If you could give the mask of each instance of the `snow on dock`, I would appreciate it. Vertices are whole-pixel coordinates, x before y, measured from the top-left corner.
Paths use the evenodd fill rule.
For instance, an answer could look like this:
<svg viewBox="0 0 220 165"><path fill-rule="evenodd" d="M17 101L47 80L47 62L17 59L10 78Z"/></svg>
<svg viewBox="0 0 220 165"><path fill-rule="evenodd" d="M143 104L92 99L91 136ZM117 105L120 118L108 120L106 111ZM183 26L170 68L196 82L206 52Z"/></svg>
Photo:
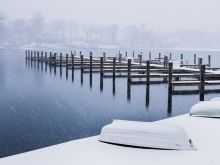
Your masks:
<svg viewBox="0 0 220 165"><path fill-rule="evenodd" d="M99 136L76 140L29 152L8 157L0 159L0 165L38 165L40 164L65 165L79 164L82 165L87 164L104 165L122 164L131 165L138 164L140 165L145 164L156 165L160 164L167 165L177 164L188 165L207 165L220 164L220 159L219 155L220 151L220 131L219 127L220 123L220 119L214 118L193 117L188 114L184 115L162 120L155 122L161 124L168 124L183 127L197 150L183 150L179 151L175 150L160 150L152 149L134 148L126 147L104 143L98 141Z"/></svg>

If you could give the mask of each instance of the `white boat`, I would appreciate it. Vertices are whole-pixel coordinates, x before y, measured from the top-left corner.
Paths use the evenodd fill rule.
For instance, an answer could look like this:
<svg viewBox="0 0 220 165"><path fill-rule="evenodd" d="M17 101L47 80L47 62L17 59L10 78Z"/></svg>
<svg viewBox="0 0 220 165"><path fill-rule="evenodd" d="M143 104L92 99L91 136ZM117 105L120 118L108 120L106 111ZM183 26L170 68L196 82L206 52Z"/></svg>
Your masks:
<svg viewBox="0 0 220 165"><path fill-rule="evenodd" d="M193 146L191 141L188 137L187 134L183 128L177 126L167 125L158 124L150 122L129 121L121 120L114 120L112 123L103 127L99 138L99 141L104 142L122 145L129 146L141 147L146 148L162 149L179 150L192 150Z"/></svg>
<svg viewBox="0 0 220 165"><path fill-rule="evenodd" d="M203 101L198 103L193 106L192 107L190 111L190 115L193 116L211 117L220 117L220 101L210 100L212 101Z"/></svg>

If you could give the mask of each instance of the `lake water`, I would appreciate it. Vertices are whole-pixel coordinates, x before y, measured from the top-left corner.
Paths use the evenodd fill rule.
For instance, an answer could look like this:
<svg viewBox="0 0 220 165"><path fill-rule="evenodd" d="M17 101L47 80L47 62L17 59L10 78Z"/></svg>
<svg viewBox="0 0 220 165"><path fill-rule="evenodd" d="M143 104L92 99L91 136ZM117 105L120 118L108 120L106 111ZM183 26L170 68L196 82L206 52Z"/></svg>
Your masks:
<svg viewBox="0 0 220 165"><path fill-rule="evenodd" d="M57 67L56 70L44 64L31 62L25 60L25 50L0 50L0 149L1 147L0 158L33 150L65 142L77 139L84 138L100 134L101 128L105 125L111 123L113 119L131 120L140 121L154 121L188 113L191 107L199 101L199 94L183 95L172 95L172 105L168 105L168 84L151 84L148 89L146 85L135 85L127 86L127 78L116 78L114 83L113 78L103 78L103 86L98 72L91 75L88 73L83 73L79 70L75 69L73 73L71 69ZM204 57L204 63L207 63L207 54L212 54L212 67L219 67L220 63L219 56L220 52L190 51L172 51L173 58L180 59L180 53L184 53L184 59L189 60L189 63L193 63L193 54ZM152 54L152 58L157 57L159 52L166 53L166 51L156 50L151 50ZM205 101L220 95L218 94L205 94ZM115 56L118 50L107 50L107 56ZM147 59L149 50L143 51L143 59ZM94 56L99 56L102 50L94 50ZM89 55L89 50L82 50L85 57ZM132 56L132 50L129 50L127 56ZM59 53L63 51L55 50ZM134 50L137 52L141 50Z"/></svg>

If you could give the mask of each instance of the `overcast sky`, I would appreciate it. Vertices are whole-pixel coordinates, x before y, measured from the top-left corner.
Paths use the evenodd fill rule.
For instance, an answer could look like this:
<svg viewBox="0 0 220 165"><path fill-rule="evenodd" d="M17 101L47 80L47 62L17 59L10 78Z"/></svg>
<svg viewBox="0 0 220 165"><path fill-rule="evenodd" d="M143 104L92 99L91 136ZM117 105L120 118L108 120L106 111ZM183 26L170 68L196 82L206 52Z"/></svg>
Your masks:
<svg viewBox="0 0 220 165"><path fill-rule="evenodd" d="M8 20L13 20L19 18L31 18L35 12L41 12L45 17L47 21L58 19L74 19L79 22L86 22L93 23L97 25L108 25L115 23L122 27L130 25L135 25L140 26L141 23L147 23L147 28L170 30L189 29L195 29L209 31L220 31L220 0L0 0L0 11L6 13Z"/></svg>

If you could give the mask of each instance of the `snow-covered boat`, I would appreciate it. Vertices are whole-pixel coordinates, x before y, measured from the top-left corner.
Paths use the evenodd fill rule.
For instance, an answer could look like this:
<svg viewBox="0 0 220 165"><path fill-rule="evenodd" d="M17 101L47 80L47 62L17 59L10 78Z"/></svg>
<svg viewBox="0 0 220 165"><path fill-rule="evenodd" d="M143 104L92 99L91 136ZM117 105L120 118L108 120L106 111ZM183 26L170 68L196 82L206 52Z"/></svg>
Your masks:
<svg viewBox="0 0 220 165"><path fill-rule="evenodd" d="M209 101L203 101L198 103L193 106L192 107L190 111L190 115L192 116L196 116L211 117L220 117L220 101L215 100L211 100Z"/></svg>
<svg viewBox="0 0 220 165"><path fill-rule="evenodd" d="M165 149L176 150L192 150L193 146L191 141L188 137L187 134L183 128L177 126L167 125L158 124L150 122L129 121L121 120L114 120L112 123L103 127L99 138L99 141L104 142L122 145L129 146L141 147L146 148Z"/></svg>

